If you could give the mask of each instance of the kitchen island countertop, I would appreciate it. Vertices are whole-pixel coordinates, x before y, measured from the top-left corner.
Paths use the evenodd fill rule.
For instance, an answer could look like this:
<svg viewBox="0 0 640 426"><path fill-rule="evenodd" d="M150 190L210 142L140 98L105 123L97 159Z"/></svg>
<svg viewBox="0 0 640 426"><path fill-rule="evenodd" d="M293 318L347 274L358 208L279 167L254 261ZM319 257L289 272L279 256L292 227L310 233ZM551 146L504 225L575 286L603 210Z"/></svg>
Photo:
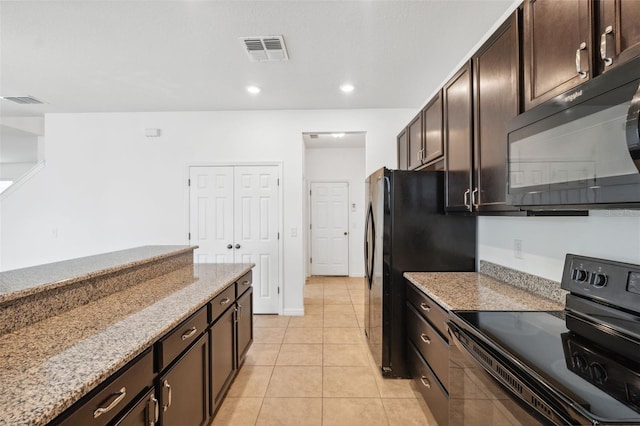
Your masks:
<svg viewBox="0 0 640 426"><path fill-rule="evenodd" d="M564 305L536 294L521 289L483 274L474 272L408 272L403 275L419 289L447 310L534 310L547 311L564 310Z"/></svg>

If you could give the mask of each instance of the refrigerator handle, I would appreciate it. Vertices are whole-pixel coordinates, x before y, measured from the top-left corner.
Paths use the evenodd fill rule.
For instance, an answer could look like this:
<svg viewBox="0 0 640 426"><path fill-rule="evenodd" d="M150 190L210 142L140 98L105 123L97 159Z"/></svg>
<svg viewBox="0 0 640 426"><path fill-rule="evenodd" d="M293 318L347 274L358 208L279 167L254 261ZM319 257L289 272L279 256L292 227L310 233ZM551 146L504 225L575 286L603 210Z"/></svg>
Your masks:
<svg viewBox="0 0 640 426"><path fill-rule="evenodd" d="M366 278L370 287L372 276L372 264L370 269L369 248L370 243L372 247L371 254L371 262L373 262L373 248L375 244L375 239L373 236L374 232L373 221L373 215L372 204L370 203L368 208L365 226L365 242L364 247L365 251L364 255L365 259L365 268ZM369 242L369 229L371 229L372 238Z"/></svg>

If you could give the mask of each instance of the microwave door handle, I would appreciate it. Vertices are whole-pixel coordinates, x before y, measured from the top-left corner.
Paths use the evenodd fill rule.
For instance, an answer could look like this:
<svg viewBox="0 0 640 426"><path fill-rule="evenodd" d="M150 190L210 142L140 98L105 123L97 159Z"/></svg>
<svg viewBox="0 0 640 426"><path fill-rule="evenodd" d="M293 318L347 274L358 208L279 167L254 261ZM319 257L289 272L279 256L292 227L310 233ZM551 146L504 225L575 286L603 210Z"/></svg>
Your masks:
<svg viewBox="0 0 640 426"><path fill-rule="evenodd" d="M640 172L640 86L632 99L627 115L626 126L626 140L630 156Z"/></svg>

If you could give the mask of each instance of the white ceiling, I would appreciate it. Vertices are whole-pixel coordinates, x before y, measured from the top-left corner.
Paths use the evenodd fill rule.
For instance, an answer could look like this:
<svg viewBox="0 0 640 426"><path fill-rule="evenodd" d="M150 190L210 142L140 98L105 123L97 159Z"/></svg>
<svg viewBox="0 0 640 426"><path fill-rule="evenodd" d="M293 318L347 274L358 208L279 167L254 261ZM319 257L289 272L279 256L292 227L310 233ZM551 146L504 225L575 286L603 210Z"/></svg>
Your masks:
<svg viewBox="0 0 640 426"><path fill-rule="evenodd" d="M512 5L513 0L335 1L214 1L78 1L42 1L0 1L0 96L31 95L47 103L40 106L22 106L0 100L0 116L36 116L42 113L277 109L374 108L419 107L495 22ZM288 62L270 63L249 62L238 37L258 35L283 35L290 58ZM349 95L341 93L337 86L350 81L357 89ZM261 87L263 92L257 96L248 95L244 88L251 84Z"/></svg>

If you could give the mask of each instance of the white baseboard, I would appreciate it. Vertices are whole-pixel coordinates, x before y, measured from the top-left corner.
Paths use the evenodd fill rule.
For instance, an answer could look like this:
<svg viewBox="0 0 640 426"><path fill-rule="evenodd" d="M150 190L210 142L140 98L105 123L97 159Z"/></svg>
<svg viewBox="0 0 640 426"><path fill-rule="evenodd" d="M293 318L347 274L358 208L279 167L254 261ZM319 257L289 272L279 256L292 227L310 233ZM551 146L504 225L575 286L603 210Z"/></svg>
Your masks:
<svg viewBox="0 0 640 426"><path fill-rule="evenodd" d="M304 309L284 309L283 311L283 315L288 316L304 316Z"/></svg>

